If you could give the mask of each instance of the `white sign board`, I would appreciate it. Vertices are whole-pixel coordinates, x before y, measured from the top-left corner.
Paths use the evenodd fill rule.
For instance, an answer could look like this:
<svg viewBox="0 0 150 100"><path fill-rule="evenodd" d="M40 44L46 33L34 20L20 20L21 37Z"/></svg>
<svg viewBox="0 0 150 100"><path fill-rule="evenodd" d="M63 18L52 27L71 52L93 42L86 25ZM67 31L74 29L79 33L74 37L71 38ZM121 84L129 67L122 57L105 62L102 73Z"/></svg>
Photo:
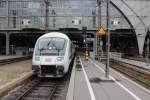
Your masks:
<svg viewBox="0 0 150 100"><path fill-rule="evenodd" d="M116 19L114 20L112 20L112 24L115 25L119 25L120 23L120 21Z"/></svg>
<svg viewBox="0 0 150 100"><path fill-rule="evenodd" d="M30 21L29 19L23 19L23 23L21 24L25 25L29 25Z"/></svg>
<svg viewBox="0 0 150 100"><path fill-rule="evenodd" d="M73 24L76 25L82 24L81 23L81 18L79 17L75 17L74 21L73 19Z"/></svg>

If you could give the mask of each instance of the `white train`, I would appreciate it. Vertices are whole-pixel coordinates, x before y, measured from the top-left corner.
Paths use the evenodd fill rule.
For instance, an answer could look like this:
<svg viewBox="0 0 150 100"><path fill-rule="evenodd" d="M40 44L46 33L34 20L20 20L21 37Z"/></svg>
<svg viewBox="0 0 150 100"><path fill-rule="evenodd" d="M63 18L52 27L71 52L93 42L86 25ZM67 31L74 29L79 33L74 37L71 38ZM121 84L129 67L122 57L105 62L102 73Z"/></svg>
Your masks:
<svg viewBox="0 0 150 100"><path fill-rule="evenodd" d="M75 53L75 49L74 46L71 41L68 37L68 36L62 33L56 32L52 32L44 35L39 38L38 39L35 45L33 56L32 63L32 70L35 72L33 73L38 75L38 77L62 77L68 72L69 68L69 66L73 58Z"/></svg>

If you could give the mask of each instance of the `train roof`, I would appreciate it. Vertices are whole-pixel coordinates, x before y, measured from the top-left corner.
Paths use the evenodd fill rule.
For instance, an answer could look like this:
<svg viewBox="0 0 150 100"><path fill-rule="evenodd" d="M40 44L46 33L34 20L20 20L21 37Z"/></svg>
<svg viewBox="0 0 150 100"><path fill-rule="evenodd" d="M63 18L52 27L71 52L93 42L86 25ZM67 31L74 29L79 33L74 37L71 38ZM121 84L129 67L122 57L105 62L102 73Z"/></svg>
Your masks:
<svg viewBox="0 0 150 100"><path fill-rule="evenodd" d="M41 36L39 39L43 38L52 37L58 37L62 38L69 39L69 38L66 34L58 32L49 32L51 33L47 33Z"/></svg>

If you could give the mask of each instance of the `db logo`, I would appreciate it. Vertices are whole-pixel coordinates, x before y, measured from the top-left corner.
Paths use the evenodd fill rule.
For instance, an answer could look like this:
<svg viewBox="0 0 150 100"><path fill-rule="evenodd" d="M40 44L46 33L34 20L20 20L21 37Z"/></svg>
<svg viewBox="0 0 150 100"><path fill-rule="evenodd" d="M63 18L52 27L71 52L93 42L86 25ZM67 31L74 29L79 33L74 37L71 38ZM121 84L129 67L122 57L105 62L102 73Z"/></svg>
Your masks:
<svg viewBox="0 0 150 100"><path fill-rule="evenodd" d="M47 58L46 57L45 62L51 62L52 60L52 58Z"/></svg>

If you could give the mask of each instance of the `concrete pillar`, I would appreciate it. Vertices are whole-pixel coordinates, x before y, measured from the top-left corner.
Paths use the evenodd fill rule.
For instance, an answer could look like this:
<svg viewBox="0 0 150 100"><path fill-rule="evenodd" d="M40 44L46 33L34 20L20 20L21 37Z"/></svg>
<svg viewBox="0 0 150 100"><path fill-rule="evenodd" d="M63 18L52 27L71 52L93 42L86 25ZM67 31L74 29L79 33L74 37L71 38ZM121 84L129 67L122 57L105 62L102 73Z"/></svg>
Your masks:
<svg viewBox="0 0 150 100"><path fill-rule="evenodd" d="M6 55L9 55L10 54L9 50L11 49L9 47L10 43L10 34L8 33L6 33Z"/></svg>
<svg viewBox="0 0 150 100"><path fill-rule="evenodd" d="M139 50L139 54L142 55L144 47L145 37L141 36L137 36L138 44Z"/></svg>
<svg viewBox="0 0 150 100"><path fill-rule="evenodd" d="M95 41L96 43L95 39L96 41L95 34L93 32L94 36L93 47L93 51L95 56L95 48L96 44Z"/></svg>
<svg viewBox="0 0 150 100"><path fill-rule="evenodd" d="M136 31L137 37L138 46L139 50L139 54L142 55L144 50L144 44L147 32L143 30L139 31Z"/></svg>

